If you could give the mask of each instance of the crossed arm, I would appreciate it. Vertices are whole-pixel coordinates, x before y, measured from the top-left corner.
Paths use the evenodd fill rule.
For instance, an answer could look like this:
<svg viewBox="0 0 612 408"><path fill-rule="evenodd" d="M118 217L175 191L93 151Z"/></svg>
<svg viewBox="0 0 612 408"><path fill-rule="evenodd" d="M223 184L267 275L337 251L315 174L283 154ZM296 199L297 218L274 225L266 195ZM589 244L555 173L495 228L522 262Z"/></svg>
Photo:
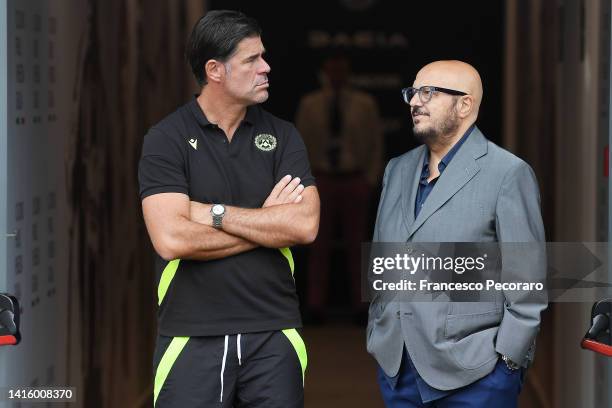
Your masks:
<svg viewBox="0 0 612 408"><path fill-rule="evenodd" d="M319 198L316 188L312 186L305 188L299 183L299 179L286 176L274 187L261 209L249 209L227 206L222 231L212 227L211 204L204 204L190 201L187 195L179 193L162 193L143 198L142 205L145 222L154 247L158 254L165 260L179 259L209 260L223 258L262 246L274 248L310 243L316 238L319 221Z"/></svg>

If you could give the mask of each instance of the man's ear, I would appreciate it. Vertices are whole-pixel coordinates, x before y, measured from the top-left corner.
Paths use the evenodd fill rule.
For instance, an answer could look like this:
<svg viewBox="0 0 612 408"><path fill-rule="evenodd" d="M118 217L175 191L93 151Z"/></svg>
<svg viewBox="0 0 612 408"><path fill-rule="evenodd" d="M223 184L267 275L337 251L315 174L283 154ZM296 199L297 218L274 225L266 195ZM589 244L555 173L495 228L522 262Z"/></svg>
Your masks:
<svg viewBox="0 0 612 408"><path fill-rule="evenodd" d="M225 74L225 67L223 63L217 60L211 59L206 62L204 68L207 81L220 82L223 78Z"/></svg>
<svg viewBox="0 0 612 408"><path fill-rule="evenodd" d="M457 104L457 112L461 118L465 118L469 116L472 112L474 108L474 100L473 96L469 95L461 96Z"/></svg>

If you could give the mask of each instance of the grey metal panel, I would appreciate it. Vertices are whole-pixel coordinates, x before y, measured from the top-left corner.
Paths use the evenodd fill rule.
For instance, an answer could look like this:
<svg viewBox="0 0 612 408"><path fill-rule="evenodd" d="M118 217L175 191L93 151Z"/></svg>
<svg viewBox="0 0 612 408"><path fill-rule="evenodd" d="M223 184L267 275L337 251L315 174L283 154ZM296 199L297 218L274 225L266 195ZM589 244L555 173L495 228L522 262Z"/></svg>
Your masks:
<svg viewBox="0 0 612 408"><path fill-rule="evenodd" d="M7 105L8 101L8 74L7 69L8 65L7 60L8 55L7 8L7 0L0 0L0 39L0 263L0 292L6 291L8 262L7 257L7 193L7 139L8 109ZM0 386L7 383L8 368L5 364L0 364ZM0 350L0 361L6 361L6 357L7 351ZM0 402L0 406L4 406L8 405Z"/></svg>
<svg viewBox="0 0 612 408"><path fill-rule="evenodd" d="M0 267L0 291L4 291L6 287L7 260L6 255L7 238L5 233L7 230L6 216L7 218L7 195L5 194L7 186L7 126L5 125L8 121L7 102L7 49L8 45L6 28L0 31L0 125L0 156L0 259L2 263ZM7 5L6 0L0 0L0 27L7 27Z"/></svg>
<svg viewBox="0 0 612 408"><path fill-rule="evenodd" d="M55 292L55 281L49 277L49 268L55 267L53 238L56 234L50 224L57 225L54 219L56 212L55 199L63 156L51 148L65 133L65 129L58 129L55 123L55 110L48 107L51 103L48 94L50 84L59 73L49 67L58 60L49 54L49 47L56 42L57 22L54 16L49 15L49 2L42 0L24 2L19 0L0 0L2 8L0 36L3 45L0 66L0 111L3 117L0 123L0 250L3 265L0 271L0 292L7 291L17 296L21 302L22 317L21 322L22 342L16 347L4 347L0 349L0 386L44 386L62 380L57 377L58 367L67 356L58 351L58 338L63 339L63 332L58 329L63 319L58 310L58 301ZM6 232L19 231L18 237L6 237ZM0 403L2 408L8 405Z"/></svg>

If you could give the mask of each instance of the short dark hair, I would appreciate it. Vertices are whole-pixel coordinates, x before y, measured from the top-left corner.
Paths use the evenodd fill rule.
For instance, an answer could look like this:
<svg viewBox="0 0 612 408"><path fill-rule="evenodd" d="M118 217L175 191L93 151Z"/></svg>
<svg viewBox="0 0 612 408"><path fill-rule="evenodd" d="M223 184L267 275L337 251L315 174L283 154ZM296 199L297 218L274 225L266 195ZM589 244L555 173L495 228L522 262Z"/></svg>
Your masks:
<svg viewBox="0 0 612 408"><path fill-rule="evenodd" d="M199 85L203 87L207 82L204 67L208 60L215 59L224 62L230 58L236 50L238 43L246 38L261 36L261 28L256 20L238 11L228 10L212 10L198 20L193 29L186 47L186 58Z"/></svg>

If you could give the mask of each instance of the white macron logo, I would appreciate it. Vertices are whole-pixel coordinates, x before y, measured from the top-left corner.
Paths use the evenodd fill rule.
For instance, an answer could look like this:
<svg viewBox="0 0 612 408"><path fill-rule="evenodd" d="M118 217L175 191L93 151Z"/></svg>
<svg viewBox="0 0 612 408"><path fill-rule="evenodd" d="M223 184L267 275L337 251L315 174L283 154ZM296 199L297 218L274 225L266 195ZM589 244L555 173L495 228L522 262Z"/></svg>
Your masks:
<svg viewBox="0 0 612 408"><path fill-rule="evenodd" d="M197 150L197 139L193 138L188 141L191 146L196 150Z"/></svg>

